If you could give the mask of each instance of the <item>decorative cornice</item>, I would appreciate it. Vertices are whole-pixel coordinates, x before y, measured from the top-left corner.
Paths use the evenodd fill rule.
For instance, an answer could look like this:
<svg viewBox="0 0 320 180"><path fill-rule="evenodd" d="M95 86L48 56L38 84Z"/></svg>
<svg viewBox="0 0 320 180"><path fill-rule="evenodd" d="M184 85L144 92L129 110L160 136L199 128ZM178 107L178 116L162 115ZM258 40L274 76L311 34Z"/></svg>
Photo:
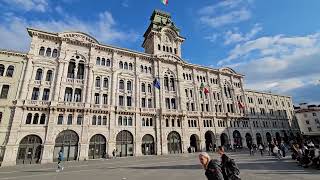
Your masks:
<svg viewBox="0 0 320 180"><path fill-rule="evenodd" d="M0 54L9 55L7 56L12 56L25 57L23 58L27 57L27 53L17 51L4 49L0 49Z"/></svg>

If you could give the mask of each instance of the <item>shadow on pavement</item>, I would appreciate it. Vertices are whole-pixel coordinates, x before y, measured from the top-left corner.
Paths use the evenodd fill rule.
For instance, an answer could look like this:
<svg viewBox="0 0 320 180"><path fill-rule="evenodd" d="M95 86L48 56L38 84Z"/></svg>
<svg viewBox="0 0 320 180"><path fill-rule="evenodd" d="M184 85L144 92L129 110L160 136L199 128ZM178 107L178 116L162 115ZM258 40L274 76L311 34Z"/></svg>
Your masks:
<svg viewBox="0 0 320 180"><path fill-rule="evenodd" d="M172 165L168 166L159 166L143 167L128 167L126 168L133 169L143 169L147 170L150 169L148 170L155 169L201 169L203 168L199 165Z"/></svg>

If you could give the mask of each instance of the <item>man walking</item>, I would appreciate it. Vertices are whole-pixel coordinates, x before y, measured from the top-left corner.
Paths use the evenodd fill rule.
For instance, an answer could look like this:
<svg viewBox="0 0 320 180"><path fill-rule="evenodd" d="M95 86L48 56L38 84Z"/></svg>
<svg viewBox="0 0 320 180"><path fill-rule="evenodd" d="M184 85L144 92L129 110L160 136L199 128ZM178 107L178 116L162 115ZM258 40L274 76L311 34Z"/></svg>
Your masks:
<svg viewBox="0 0 320 180"><path fill-rule="evenodd" d="M225 153L224 147L220 146L218 148L218 153L221 157L221 167L224 179L227 180L241 180L240 176L240 172L238 167L233 159L229 158Z"/></svg>
<svg viewBox="0 0 320 180"><path fill-rule="evenodd" d="M64 159L64 155L62 150L62 148L58 154L58 166L57 164L58 168L56 171L58 172L63 171L64 167L63 168L62 162Z"/></svg>
<svg viewBox="0 0 320 180"><path fill-rule="evenodd" d="M259 143L259 147L258 147L260 151L261 155L262 156L263 156L263 152L264 148L261 143L260 145Z"/></svg>

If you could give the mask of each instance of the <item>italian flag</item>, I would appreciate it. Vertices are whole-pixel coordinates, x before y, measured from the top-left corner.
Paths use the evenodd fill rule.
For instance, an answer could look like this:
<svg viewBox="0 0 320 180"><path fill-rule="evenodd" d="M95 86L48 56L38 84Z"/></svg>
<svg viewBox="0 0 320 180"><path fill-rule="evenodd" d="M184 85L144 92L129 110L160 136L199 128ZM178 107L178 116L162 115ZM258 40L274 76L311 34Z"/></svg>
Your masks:
<svg viewBox="0 0 320 180"><path fill-rule="evenodd" d="M168 5L168 0L161 0L161 1L164 5Z"/></svg>

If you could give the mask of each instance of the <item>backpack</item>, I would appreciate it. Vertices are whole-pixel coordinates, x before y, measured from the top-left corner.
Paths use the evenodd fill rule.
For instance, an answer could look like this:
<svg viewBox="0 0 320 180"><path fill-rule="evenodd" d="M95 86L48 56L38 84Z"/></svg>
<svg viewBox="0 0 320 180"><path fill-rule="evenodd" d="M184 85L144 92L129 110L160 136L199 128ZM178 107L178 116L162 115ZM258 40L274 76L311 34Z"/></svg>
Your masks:
<svg viewBox="0 0 320 180"><path fill-rule="evenodd" d="M226 164L226 173L229 179L232 180L241 180L240 176L238 175L240 175L240 171L234 160L235 159L230 159Z"/></svg>

